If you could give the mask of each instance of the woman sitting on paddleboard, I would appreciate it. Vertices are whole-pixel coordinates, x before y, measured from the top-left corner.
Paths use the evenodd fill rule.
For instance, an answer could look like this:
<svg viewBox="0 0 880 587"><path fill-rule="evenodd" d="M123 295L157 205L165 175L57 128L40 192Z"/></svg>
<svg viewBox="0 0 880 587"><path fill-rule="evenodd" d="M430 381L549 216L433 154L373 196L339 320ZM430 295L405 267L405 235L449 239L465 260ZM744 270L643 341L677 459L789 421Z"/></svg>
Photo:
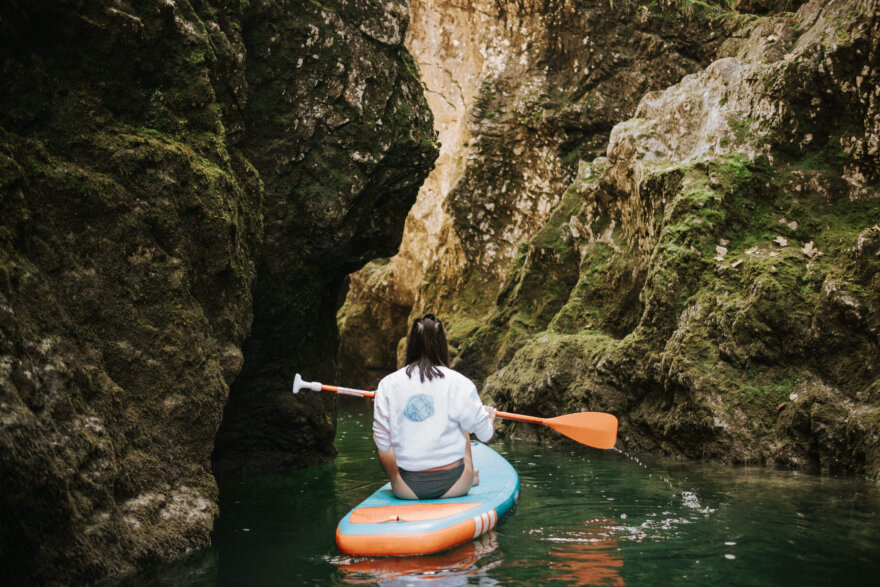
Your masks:
<svg viewBox="0 0 880 587"><path fill-rule="evenodd" d="M470 432L486 443L493 435L495 409L482 404L474 384L468 378L449 368L448 347L443 323L430 313L414 321L407 340L406 366L382 379L375 394L373 433L381 465L391 482L393 494L400 499L430 499L465 495L478 480L473 467L469 438Z"/></svg>

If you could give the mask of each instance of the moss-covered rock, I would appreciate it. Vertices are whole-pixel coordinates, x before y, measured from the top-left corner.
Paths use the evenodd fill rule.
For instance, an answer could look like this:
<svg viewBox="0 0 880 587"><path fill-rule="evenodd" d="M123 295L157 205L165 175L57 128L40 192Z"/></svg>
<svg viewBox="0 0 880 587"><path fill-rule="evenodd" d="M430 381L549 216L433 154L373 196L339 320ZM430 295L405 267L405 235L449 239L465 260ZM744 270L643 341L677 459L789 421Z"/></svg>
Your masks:
<svg viewBox="0 0 880 587"><path fill-rule="evenodd" d="M0 301L4 318L0 326L2 415L2 514L0 547L10 581L79 581L125 570L133 565L174 555L206 543L217 512L216 487L210 468L211 447L228 390L242 363L241 346L250 324L254 258L262 238L262 182L227 132L218 106L228 99L221 47L214 47L198 10L186 3L159 5L131 12L101 4L37 2L3 8L2 76L0 119Z"/></svg>
<svg viewBox="0 0 880 587"><path fill-rule="evenodd" d="M218 508L211 456L231 387L245 362L255 390L288 391L293 370L328 363L335 345L335 305L341 277L372 257L393 252L407 211L436 154L431 121L411 59L400 44L405 22L405 3L301 2L217 3L186 1L146 3L39 1L0 4L0 341L0 554L5 580L15 584L82 583L207 545ZM332 453L333 409L328 398L316 398L310 411L272 396L256 411L241 392L225 413L238 456L265 453L267 467L301 466ZM233 427L238 405L251 423L245 431ZM269 444L290 451L283 461L263 448ZM217 461L236 471L235 458Z"/></svg>
<svg viewBox="0 0 880 587"><path fill-rule="evenodd" d="M737 462L768 462L877 476L876 393L880 352L877 286L880 206L876 150L862 148L877 139L876 110L867 94L877 88L878 22L876 7L845 3L806 3L795 19L771 18L754 24L752 37L730 55L664 92L644 97L635 118L616 127L598 181L584 165L574 185L583 185L580 208L564 227L555 229L557 243L572 236L578 259L557 259L555 268L519 265L508 278L494 312L488 323L531 311L546 290L548 302L560 296L540 280L578 267L579 276L564 305L545 328L520 337L517 323L476 332L465 341L480 364L474 374L491 373L484 393L503 408L542 416L572 408L614 411L620 416L622 444L699 458L710 457ZM583 348L566 356L547 344L557 333L575 337ZM767 31L791 43L785 55L768 45ZM529 248L554 242L546 233L532 239ZM520 348L513 355L502 343L516 335ZM535 289L517 292L517 285L533 283Z"/></svg>
<svg viewBox="0 0 880 587"><path fill-rule="evenodd" d="M612 10L605 0L574 2L415 2L412 8L417 28L410 32L409 43L426 76L426 83L433 97L444 150L409 219L401 254L391 259L389 276L397 293L393 305L413 305L413 315L428 311L442 315L451 329L454 344L462 345L462 360L472 365L481 358L468 359L468 344L460 337L485 324L509 271L518 262L520 249L547 223L568 222L568 218L550 219L577 171L579 162L603 154L613 125L634 115L639 98L647 92L660 90L710 63L728 34L740 26L729 13L700 2L615 2ZM392 313L382 290L372 296L360 295L357 312ZM398 339L406 330L402 324L382 338L388 364L393 362ZM346 337L365 338L356 321L346 320ZM516 328L531 332L542 326L527 319ZM529 252L531 262L539 262L540 249ZM554 301L541 311L552 318ZM365 358L354 354L346 362L361 363Z"/></svg>
<svg viewBox="0 0 880 587"><path fill-rule="evenodd" d="M233 387L214 453L214 472L219 475L262 472L327 461L334 456L335 398L329 394L296 398L287 392L296 371L313 380L335 381L334 358L339 347L335 319L345 276L377 257L386 257L396 252L406 215L438 153L431 114L425 101L418 71L402 43L408 21L407 2L360 3L356 2L260 2L245 14L243 38L247 56L249 106L245 118L249 140L245 150L265 183L266 244L258 261L254 298L254 327L244 347L244 372ZM297 18L286 16L295 5Z"/></svg>
<svg viewBox="0 0 880 587"><path fill-rule="evenodd" d="M406 325L411 306L397 303L399 292L391 291L396 282L389 276L390 267L388 258L370 262L361 271L351 274L348 292L344 304L338 311L340 336L339 349L339 378L347 382L356 382L368 389L374 389L385 375L397 369L396 355L390 356L385 347L386 338L407 332ZM387 305L384 312L376 312L372 303L379 291ZM354 361L349 359L356 356L364 360Z"/></svg>

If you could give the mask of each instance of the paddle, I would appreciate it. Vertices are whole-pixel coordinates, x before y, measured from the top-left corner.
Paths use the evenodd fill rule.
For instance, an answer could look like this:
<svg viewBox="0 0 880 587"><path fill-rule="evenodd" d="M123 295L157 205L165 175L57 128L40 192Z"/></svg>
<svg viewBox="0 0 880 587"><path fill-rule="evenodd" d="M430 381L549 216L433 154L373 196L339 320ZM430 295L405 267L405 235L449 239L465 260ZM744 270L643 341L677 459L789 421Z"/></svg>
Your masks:
<svg viewBox="0 0 880 587"><path fill-rule="evenodd" d="M602 449L612 448L616 442L618 423L617 418L611 414L599 412L583 412L564 415L552 418L543 418L498 411L496 417L512 420L545 425L570 438L584 445ZM368 398L374 398L375 392L367 391L303 381L299 374L295 374L292 393L297 394L302 389L333 392L337 394Z"/></svg>

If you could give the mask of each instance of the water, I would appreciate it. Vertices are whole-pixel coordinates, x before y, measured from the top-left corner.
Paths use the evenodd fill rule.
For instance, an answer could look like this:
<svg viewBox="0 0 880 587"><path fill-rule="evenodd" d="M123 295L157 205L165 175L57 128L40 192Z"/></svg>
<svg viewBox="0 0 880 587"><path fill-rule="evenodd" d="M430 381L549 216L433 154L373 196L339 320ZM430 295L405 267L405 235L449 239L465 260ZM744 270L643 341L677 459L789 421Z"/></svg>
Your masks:
<svg viewBox="0 0 880 587"><path fill-rule="evenodd" d="M370 436L370 403L362 400L342 398L337 445L341 454L332 465L226 484L221 487L221 511L211 548L120 582L124 585L320 585L353 583L391 585L496 585L547 583L553 585L653 585L679 583L702 585L880 585L880 487L864 480L830 478L762 468L739 468L628 455L561 444L554 446L505 441L491 443L518 471L522 484L519 504L493 533L437 556L382 559L349 557L336 550L334 534L339 518L377 488L382 478Z"/></svg>

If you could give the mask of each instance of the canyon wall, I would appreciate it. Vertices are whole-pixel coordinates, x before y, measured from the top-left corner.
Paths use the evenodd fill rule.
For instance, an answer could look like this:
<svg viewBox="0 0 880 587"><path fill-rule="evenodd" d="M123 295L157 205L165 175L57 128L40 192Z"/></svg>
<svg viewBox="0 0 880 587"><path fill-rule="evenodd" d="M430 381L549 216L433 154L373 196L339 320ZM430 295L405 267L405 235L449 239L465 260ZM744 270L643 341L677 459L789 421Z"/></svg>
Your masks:
<svg viewBox="0 0 880 587"><path fill-rule="evenodd" d="M450 327L455 367L485 386L483 399L504 409L544 416L590 409L614 412L621 417L621 446L736 462L758 462L880 477L878 350L880 207L878 203L878 12L875 0L827 2L736 2L736 8L762 16L684 2L640 3L568 2L472 4L432 3L434 11L473 11L471 37L480 59L460 59L455 31L438 35L439 24L411 30L409 42L426 75L426 86L442 95L450 85L428 73L436 59L450 72L457 64L480 68L464 134L445 193L431 201L438 221L426 228L410 218L401 249L423 264L400 279L398 257L372 265L351 279L356 284L340 317L347 340L341 358L357 365L359 349L369 349L372 371L360 374L368 384L396 366L396 343L406 331L404 312L435 311ZM382 338L378 323L365 340L359 321L395 315L400 322ZM509 434L539 436L542 429L512 425Z"/></svg>
<svg viewBox="0 0 880 587"><path fill-rule="evenodd" d="M0 575L11 584L78 584L206 546L217 511L217 489L211 459L218 427L227 430L218 442L217 469L232 474L257 469L249 458L268 469L304 465L332 455L333 398L288 399L292 372L317 365L317 354L335 348L335 302L343 276L371 258L395 253L407 212L436 155L432 122L413 61L402 45L407 19L406 2L365 5L353 2L86 2L72 1L5 2L0 7L0 417ZM253 382L239 383L224 417L224 405L243 365Z"/></svg>
<svg viewBox="0 0 880 587"><path fill-rule="evenodd" d="M621 416L620 446L735 462L767 463L880 477L880 196L880 103L878 3L842 1L806 3L796 14L773 16L748 23L749 37L725 43L716 62L666 90L645 95L633 118L613 128L606 156L584 163L550 220L523 250L496 301L496 311L469 341L491 375L484 390L486 398L504 409L541 415L578 410L605 410ZM541 433L520 427L515 434Z"/></svg>
<svg viewBox="0 0 880 587"><path fill-rule="evenodd" d="M248 58L249 106L247 116L248 154L265 184L265 245L258 261L254 297L254 326L245 346L243 372L232 388L214 453L214 471L217 475L258 473L329 461L334 456L335 398L328 394L290 395L293 374L300 371L307 380L333 381L338 340L335 319L344 278L369 260L396 253L407 214L438 153L433 124L415 63L402 45L408 21L408 2L364 3L344 1L337 5L297 2L293 14L290 4L272 2L254 6L244 15L243 39Z"/></svg>
<svg viewBox="0 0 880 587"><path fill-rule="evenodd" d="M419 0L411 3L412 22L406 42L420 66L441 142L441 155L409 216L399 254L353 275L351 292L339 318L343 335L340 355L341 373L352 385L374 385L382 375L396 368L398 340L407 332L406 318L430 310L445 318L462 369L480 368L458 344L477 328L492 305L519 247L535 234L548 218L577 171L578 161L603 153L611 127L633 115L639 98L648 91L663 89L707 65L738 20L713 10L681 11L675 7L624 2L611 7L607 1L463 2L448 0Z"/></svg>

